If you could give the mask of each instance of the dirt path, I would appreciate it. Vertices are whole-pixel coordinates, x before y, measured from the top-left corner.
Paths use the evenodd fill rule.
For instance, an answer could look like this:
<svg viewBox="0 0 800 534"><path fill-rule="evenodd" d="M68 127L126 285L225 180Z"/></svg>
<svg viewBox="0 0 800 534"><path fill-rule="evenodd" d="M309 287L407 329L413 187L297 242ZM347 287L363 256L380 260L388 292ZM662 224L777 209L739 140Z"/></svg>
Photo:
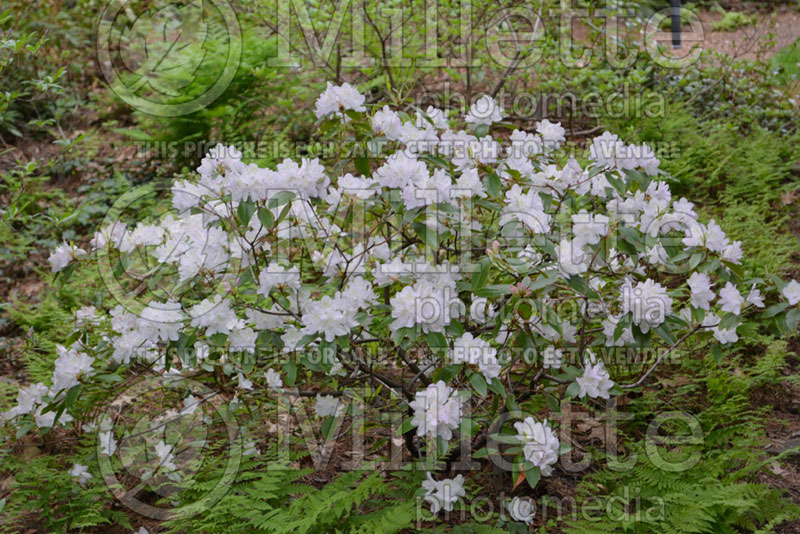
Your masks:
<svg viewBox="0 0 800 534"><path fill-rule="evenodd" d="M712 24L720 20L722 15L703 10L698 14L703 26L704 38L700 44L703 49L725 53L733 57L751 59L767 59L783 48L797 41L800 36L800 12L787 6L781 6L771 13L754 13L758 18L758 23L754 26L743 27L731 32L712 32ZM774 34L774 46L770 46L770 33Z"/></svg>

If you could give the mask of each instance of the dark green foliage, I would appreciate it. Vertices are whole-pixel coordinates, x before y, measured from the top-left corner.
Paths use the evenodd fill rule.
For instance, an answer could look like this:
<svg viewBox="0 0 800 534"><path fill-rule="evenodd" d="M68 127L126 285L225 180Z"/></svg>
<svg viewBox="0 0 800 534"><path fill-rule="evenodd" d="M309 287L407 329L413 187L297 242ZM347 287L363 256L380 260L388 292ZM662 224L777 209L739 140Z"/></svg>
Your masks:
<svg viewBox="0 0 800 534"><path fill-rule="evenodd" d="M375 533L393 533L409 527L416 518L414 491L418 488L421 476L406 473L395 476L372 470L344 472L320 488L302 482L303 478L314 471L309 469L298 469L278 459L273 450L260 457L245 458L240 472L230 490L214 507L188 519L179 517L168 523L170 533L190 532L199 534L224 532L229 533L312 534L320 532ZM200 482L194 481L181 496L185 502L189 502L215 487L218 475L212 468Z"/></svg>
<svg viewBox="0 0 800 534"><path fill-rule="evenodd" d="M0 532L20 532L19 527L25 520L24 513L33 512L45 531L55 533L80 532L91 527L103 525L121 525L131 527L126 513L112 510L108 506L111 498L102 482L97 477L90 479L86 487L81 488L69 473L72 463L65 463L65 458L54 455L45 455L32 458L21 459L10 456L0 457L5 466L14 470L13 496L3 513L3 521L0 521Z"/></svg>

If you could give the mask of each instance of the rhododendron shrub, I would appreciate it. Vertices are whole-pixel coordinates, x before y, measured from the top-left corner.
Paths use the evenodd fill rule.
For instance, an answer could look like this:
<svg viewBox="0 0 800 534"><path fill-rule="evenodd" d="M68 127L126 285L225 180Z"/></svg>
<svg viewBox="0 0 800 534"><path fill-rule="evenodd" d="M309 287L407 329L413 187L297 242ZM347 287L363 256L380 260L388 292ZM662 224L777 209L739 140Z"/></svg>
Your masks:
<svg viewBox="0 0 800 534"><path fill-rule="evenodd" d="M78 333L59 349L51 384L33 384L19 390L18 403L5 417L19 425L32 420L41 428L75 424L69 406L55 416L70 390L108 367L146 362L155 372L220 379L235 393L236 406L246 405L248 396L298 387L315 392L322 381L338 389L360 385L378 387L401 401L406 418L400 430L410 451L440 458L463 454L457 441L465 439L490 457L501 449L512 458L512 470L531 484L552 473L565 447L558 439L557 419L545 413L525 414L481 440L476 435L487 432L486 415L519 411L519 404L538 396L554 411L563 398L608 398L632 387L647 387L665 357L692 339L716 347L737 342L741 318L762 309L778 330L795 330L800 312L799 283L751 277L743 270L741 243L729 239L716 221L700 222L689 199L675 197L653 151L647 146L629 146L608 132L591 141L585 162L563 156L565 129L544 119L529 133L503 123L503 110L488 95L478 100L465 118L449 117L439 109L396 111L385 105L369 105L353 86L328 86L316 105L320 138L338 143L343 152L336 158L287 159L272 169L246 163L235 147L216 146L203 160L194 178L174 182L171 199L175 213L154 224L114 221L100 229L85 250L64 242L49 260L55 272L75 261L124 265L134 255L147 255L160 265L154 277L170 275L182 289L172 297L110 301L105 309L83 308L76 313ZM433 512L450 509L464 493L462 476L437 479L429 471L422 488ZM342 412L337 396L318 395L313 413L322 420ZM101 428L102 449L109 455L116 449L115 436ZM622 355L639 367L606 365ZM157 455L168 462L172 453L162 441ZM514 509L521 521L530 514Z"/></svg>

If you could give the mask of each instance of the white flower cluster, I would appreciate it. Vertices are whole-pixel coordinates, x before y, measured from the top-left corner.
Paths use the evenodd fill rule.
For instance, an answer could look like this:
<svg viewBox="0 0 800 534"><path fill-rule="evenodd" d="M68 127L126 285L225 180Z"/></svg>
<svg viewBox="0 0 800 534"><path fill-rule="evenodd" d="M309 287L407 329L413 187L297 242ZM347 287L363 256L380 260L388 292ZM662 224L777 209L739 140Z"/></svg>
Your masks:
<svg viewBox="0 0 800 534"><path fill-rule="evenodd" d="M49 404L61 400L66 391L79 384L81 378L91 376L96 372L93 366L94 358L79 350L81 346L75 345L69 349L57 344L56 351L58 356L55 361L55 367L52 377L52 385L48 387L40 382L19 389L17 396L17 405L4 413L3 418L9 420L22 415L33 414L35 423L40 428L51 428L56 422L56 410L44 410ZM72 415L67 412L62 412L57 423L66 424L73 420Z"/></svg>
<svg viewBox="0 0 800 534"><path fill-rule="evenodd" d="M543 476L548 476L552 474L552 467L558 460L560 443L554 432L547 421L538 422L532 417L527 417L521 422L515 423L514 427L517 431L523 446L523 453L526 460L540 469Z"/></svg>
<svg viewBox="0 0 800 534"><path fill-rule="evenodd" d="M441 510L449 512L453 510L453 505L462 497L466 494L463 486L464 480L463 475L459 475L452 479L445 479L438 481L433 479L430 473L426 473L427 479L421 484L426 493L424 499L431 504L431 513L436 514Z"/></svg>
<svg viewBox="0 0 800 534"><path fill-rule="evenodd" d="M430 385L424 390L417 393L415 398L410 404L414 414L411 424L416 427L419 437L428 434L449 441L452 437L454 430L458 428L461 420L462 401L457 392L453 390L442 381Z"/></svg>

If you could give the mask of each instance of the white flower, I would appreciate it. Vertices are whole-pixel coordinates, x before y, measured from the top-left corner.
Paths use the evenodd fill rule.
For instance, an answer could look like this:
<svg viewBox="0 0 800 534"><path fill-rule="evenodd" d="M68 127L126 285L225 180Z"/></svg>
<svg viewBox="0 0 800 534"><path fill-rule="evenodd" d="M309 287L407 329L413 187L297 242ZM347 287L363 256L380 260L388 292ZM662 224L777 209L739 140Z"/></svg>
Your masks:
<svg viewBox="0 0 800 534"><path fill-rule="evenodd" d="M377 134L382 134L391 140L399 140L400 136L400 129L402 125L402 121L396 112L392 110L385 104L382 109L375 113L371 120L372 129Z"/></svg>
<svg viewBox="0 0 800 534"><path fill-rule="evenodd" d="M48 259L53 273L58 272L62 270L74 260L81 256L85 255L86 251L77 247L70 245L65 241L56 247L50 255Z"/></svg>
<svg viewBox="0 0 800 534"><path fill-rule="evenodd" d="M416 114L415 126L418 128L426 128L430 123L429 118L435 128L444 130L449 128L446 116L443 110L436 108L432 106L428 106L424 114L428 116L427 118L421 113L418 110Z"/></svg>
<svg viewBox="0 0 800 534"><path fill-rule="evenodd" d="M88 471L88 466L76 463L69 472L72 477L76 479L80 486L84 486L87 481L93 477Z"/></svg>
<svg viewBox="0 0 800 534"><path fill-rule="evenodd" d="M231 331L229 335L229 339L230 349L238 352L245 351L252 354L255 350L255 346L258 335L252 328L247 327L243 327L244 323L240 321Z"/></svg>
<svg viewBox="0 0 800 534"><path fill-rule="evenodd" d="M238 383L237 388L244 390L253 390L253 385L252 381L244 377L243 373L238 373Z"/></svg>
<svg viewBox="0 0 800 534"><path fill-rule="evenodd" d="M559 441L554 432L547 421L538 422L532 417L527 417L522 421L514 424L523 445L523 453L527 461L540 468L542 475L547 477L552 473L552 466L558 461L559 451Z"/></svg>
<svg viewBox="0 0 800 534"><path fill-rule="evenodd" d="M79 309L75 311L74 315L75 321L77 326L92 324L97 324L100 322L100 318L98 314L95 306L84 306Z"/></svg>
<svg viewBox="0 0 800 534"><path fill-rule="evenodd" d="M656 176L659 170L660 160L655 156L655 152L647 145L641 145L640 149L640 153L638 157L638 166L644 169L649 176Z"/></svg>
<svg viewBox="0 0 800 534"><path fill-rule="evenodd" d="M189 314L192 319L191 326L202 328L206 328L205 332L206 336L211 336L217 333L229 334L232 328L237 324L238 318L233 310L229 299L225 299L220 295L216 295L213 300L206 299L189 309Z"/></svg>
<svg viewBox="0 0 800 534"><path fill-rule="evenodd" d="M370 282L361 276L355 276L349 281L340 295L340 298L347 302L349 307L360 309L367 309L375 303L376 299L372 285Z"/></svg>
<svg viewBox="0 0 800 534"><path fill-rule="evenodd" d="M609 399L609 390L615 385L601 360L593 364L589 357L585 362L585 368L582 376L576 379L580 389L579 397L583 398L587 395L592 398L601 397L599 398Z"/></svg>
<svg viewBox="0 0 800 534"><path fill-rule="evenodd" d="M690 225L685 232L686 236L681 241L688 247L704 247L713 252L723 252L729 245L729 241L720 226L712 218L707 227L701 224L696 222Z"/></svg>
<svg viewBox="0 0 800 534"><path fill-rule="evenodd" d="M793 306L800 302L800 284L797 280L792 280L787 284L785 285L781 292L791 306Z"/></svg>
<svg viewBox="0 0 800 534"><path fill-rule="evenodd" d="M127 228L125 224L117 221L108 225L102 229L96 232L90 243L92 250L97 250L105 247L110 242L116 248L118 248L124 235L127 233Z"/></svg>
<svg viewBox="0 0 800 534"><path fill-rule="evenodd" d="M741 246L742 245L741 241L735 241L727 246L722 253L721 258L725 260L735 264L739 264L741 259L743 256L743 252Z"/></svg>
<svg viewBox="0 0 800 534"><path fill-rule="evenodd" d="M738 335L736 332L736 327L729 329L719 329L720 318L715 313L707 313L700 325L704 327L710 327L714 337L719 343L726 344L733 343L738 341Z"/></svg>
<svg viewBox="0 0 800 534"><path fill-rule="evenodd" d="M604 331L603 332L606 338L605 342L605 346L610 347L621 347L635 342L632 331L632 328L629 326L623 329L618 339L615 340L614 337L620 317L618 316L609 315L604 319L602 323Z"/></svg>
<svg viewBox="0 0 800 534"><path fill-rule="evenodd" d="M435 437L441 436L446 442L452 438L452 431L459 426L461 417L461 398L441 380L434 384L430 384L425 390L416 393L415 400L410 403L410 407L415 411L411 424L417 428L417 435L422 436L429 434Z"/></svg>
<svg viewBox="0 0 800 534"><path fill-rule="evenodd" d="M267 266L263 268L259 275L259 286L258 293L264 295L265 297L269 296L271 289L276 287L280 289L290 288L298 291L301 287L301 280L299 270L296 266L291 267L287 269L275 262L271 262Z"/></svg>
<svg viewBox="0 0 800 534"><path fill-rule="evenodd" d="M307 158L302 158L300 165L290 159L286 158L276 167L276 171L279 181L285 184L288 189L299 190L300 198L312 198L324 195L330 183L330 179L326 175L324 167L320 163L318 157L312 160ZM292 205L297 209L297 204ZM297 210L293 213L297 214Z"/></svg>
<svg viewBox="0 0 800 534"><path fill-rule="evenodd" d="M658 326L665 321L667 316L671 313L672 299L668 296L665 288L650 279L633 286L631 280L626 280L622 288L622 311L623 315L631 312L633 316L633 323L637 325L643 333L647 333L650 329Z"/></svg>
<svg viewBox="0 0 800 534"><path fill-rule="evenodd" d="M607 216L601 215L590 215L586 210L582 210L576 214L572 215L573 230L576 236L575 242L593 245L598 244L608 231L609 220Z"/></svg>
<svg viewBox="0 0 800 534"><path fill-rule="evenodd" d="M561 349L557 349L551 345L546 348L543 352L543 368L552 368L557 369L561 367L562 363L563 356L563 352Z"/></svg>
<svg viewBox="0 0 800 534"><path fill-rule="evenodd" d="M443 509L448 512L453 510L453 506L461 497L465 496L465 491L463 487L464 480L463 475L459 475L452 479L444 479L436 482L429 473L426 473L427 480L423 481L422 486L426 491L424 499L431 504L431 513L436 514Z"/></svg>
<svg viewBox="0 0 800 534"><path fill-rule="evenodd" d="M69 389L78 384L80 376L88 376L94 373L94 369L92 368L93 358L85 354L72 349L67 351L62 345L57 345L56 349L59 356L55 361L55 367L53 375L53 384L50 390L52 396L61 391Z"/></svg>
<svg viewBox="0 0 800 534"><path fill-rule="evenodd" d="M763 308L765 305L764 301L759 289L756 288L754 283L746 299L746 302L755 306L756 307Z"/></svg>
<svg viewBox="0 0 800 534"><path fill-rule="evenodd" d="M721 306L722 311L729 312L738 315L741 313L742 306L745 302L745 300L741 295L737 288L729 281L724 288L720 290L720 298L719 303Z"/></svg>
<svg viewBox="0 0 800 534"><path fill-rule="evenodd" d="M116 450L118 445L113 432L114 431L109 430L105 431L99 432L98 436L100 448L100 454L112 456Z"/></svg>
<svg viewBox="0 0 800 534"><path fill-rule="evenodd" d="M335 86L327 82L326 90L317 98L315 111L317 118L321 118L335 112L339 117L344 117L342 111L351 110L361 112L367 111L364 105L365 97L358 92L358 90L348 83L345 83L340 86Z"/></svg>
<svg viewBox="0 0 800 534"><path fill-rule="evenodd" d="M453 198L471 198L477 196L485 199L487 195L479 176L477 168L469 168L464 170L461 175L456 181L455 188L451 189L450 196Z"/></svg>
<svg viewBox="0 0 800 534"><path fill-rule="evenodd" d="M44 396L48 391L48 387L40 382L20 388L17 393L17 405L5 413L5 417L9 419L18 415L24 415L33 412L36 406L41 403Z"/></svg>
<svg viewBox="0 0 800 534"><path fill-rule="evenodd" d="M558 259L558 264L559 272L566 278L586 272L588 270L591 259L591 255L584 250L584 243L577 239L573 240L567 240L565 239L560 241L559 245L556 251Z"/></svg>
<svg viewBox="0 0 800 534"><path fill-rule="evenodd" d="M321 333L329 343L339 336L348 335L358 324L355 318L356 308L352 302L339 296L335 298L325 296L318 301L312 303L304 309L306 310L302 317L302 321L305 327L302 331L306 334Z"/></svg>
<svg viewBox="0 0 800 534"><path fill-rule="evenodd" d="M710 310L710 301L715 298L715 294L711 289L712 285L707 274L695 272L691 276L687 282L691 291L691 305L696 308Z"/></svg>
<svg viewBox="0 0 800 534"><path fill-rule="evenodd" d="M394 320L391 324L392 331L395 331L401 328L412 328L416 322L417 294L414 287L410 286L406 286L390 300L390 304L392 309L391 314Z"/></svg>
<svg viewBox="0 0 800 534"><path fill-rule="evenodd" d="M512 519L519 522L522 522L528 525L532 524L535 514L535 504L529 499L522 499L516 496L508 502L506 506Z"/></svg>
<svg viewBox="0 0 800 534"><path fill-rule="evenodd" d="M482 125L490 125L493 123L502 121L503 115L503 109L491 96L485 95L477 100L470 108L469 112L464 121L469 124Z"/></svg>
<svg viewBox="0 0 800 534"><path fill-rule="evenodd" d="M38 428L49 428L53 427L56 421L55 419L56 413L55 411L51 411L44 413L45 406L41 405L34 413L34 419ZM63 425L73 420L72 416L66 412L63 412L57 421Z"/></svg>
<svg viewBox="0 0 800 534"><path fill-rule="evenodd" d="M273 308L267 310L269 313L254 309L246 309L245 314L249 322L254 324L255 328L259 330L277 330L284 327L287 317L287 313Z"/></svg>
<svg viewBox="0 0 800 534"><path fill-rule="evenodd" d="M175 458L172 451L173 447L167 444L162 440L155 445L155 450L159 460L159 466L169 470L175 470L177 466L173 463Z"/></svg>
<svg viewBox="0 0 800 534"><path fill-rule="evenodd" d="M323 396L318 394L316 398L315 411L316 417L321 418L336 415L339 410L339 400L331 395L325 395Z"/></svg>
<svg viewBox="0 0 800 534"><path fill-rule="evenodd" d="M505 225L513 219L518 220L525 225L528 229L537 234L549 233L551 216L544 212L543 203L538 193L531 188L523 194L520 184L514 184L505 194L505 200L500 220L500 226Z"/></svg>
<svg viewBox="0 0 800 534"><path fill-rule="evenodd" d="M283 352L291 352L295 351L299 342L304 336L303 332L295 327L290 327L286 329L286 331L281 337L281 339L284 344Z"/></svg>
<svg viewBox="0 0 800 534"><path fill-rule="evenodd" d="M149 530L142 526L133 534L150 534Z"/></svg>
<svg viewBox="0 0 800 534"><path fill-rule="evenodd" d="M408 155L405 151L401 151L394 154L386 159L385 163L375 171L375 176L382 187L393 189L401 189L413 183L419 183L427 179L430 174L424 162L418 160L412 155Z"/></svg>
<svg viewBox="0 0 800 534"><path fill-rule="evenodd" d="M549 120L545 119L536 123L536 130L541 135L546 147L551 149L560 147L560 143L565 142L565 130L560 123L551 123Z"/></svg>
<svg viewBox="0 0 800 534"><path fill-rule="evenodd" d="M390 325L391 331L396 331L401 328L409 328L419 325L423 332L443 332L445 328L451 321L451 313L455 305L459 302L453 288L455 282L445 273L440 272L438 276L423 277L412 286L405 287L390 300L391 314L394 320Z"/></svg>
<svg viewBox="0 0 800 534"><path fill-rule="evenodd" d="M139 323L139 331L146 340L153 341L177 341L179 337L179 333L183 326L182 322L184 317L182 312L180 303L170 300L165 303L161 303L156 301L151 301L141 314L141 320Z"/></svg>
<svg viewBox="0 0 800 534"><path fill-rule="evenodd" d="M264 375L267 382L268 387L274 389L278 389L283 387L283 383L280 374L270 367Z"/></svg>
<svg viewBox="0 0 800 534"><path fill-rule="evenodd" d="M183 415L191 415L195 413L200 404L200 400L191 394L183 400L183 405L184 407L180 413Z"/></svg>

